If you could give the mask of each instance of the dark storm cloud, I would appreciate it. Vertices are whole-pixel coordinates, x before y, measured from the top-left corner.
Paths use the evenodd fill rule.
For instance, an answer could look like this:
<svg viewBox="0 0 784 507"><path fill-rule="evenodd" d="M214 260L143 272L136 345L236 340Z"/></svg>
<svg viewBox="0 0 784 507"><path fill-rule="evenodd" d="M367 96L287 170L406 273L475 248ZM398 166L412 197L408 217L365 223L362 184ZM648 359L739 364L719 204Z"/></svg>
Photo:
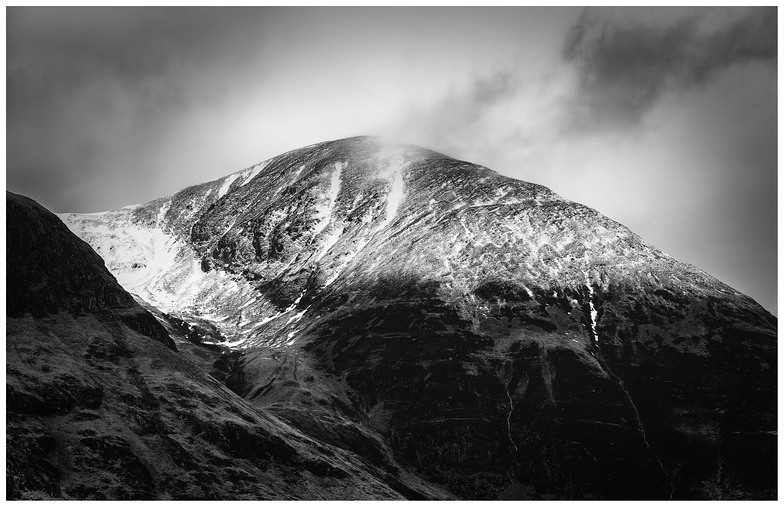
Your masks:
<svg viewBox="0 0 784 507"><path fill-rule="evenodd" d="M9 8L7 18L8 77L15 93L81 85L97 76L110 76L137 82L147 76L159 74L171 70L173 74L184 66L207 62L217 57L232 59L232 52L242 47L232 43L236 34L246 31L260 16L247 16L245 9L107 8ZM268 17L276 16L274 10L264 10ZM22 89L22 83L31 89Z"/></svg>
<svg viewBox="0 0 784 507"><path fill-rule="evenodd" d="M56 211L86 211L101 198L86 204L79 194L106 195L105 207L116 201L128 187L105 188L106 176L120 178L136 173L135 186L143 185L152 166L144 163L171 130L171 123L194 103L207 104L219 102L227 94L227 84L236 73L232 72L254 47L243 43L251 33L257 43L264 38L255 29L263 22L270 22L279 10L266 8L263 16L248 16L244 9L113 8L7 8L7 184L19 192L31 194Z"/></svg>
<svg viewBox="0 0 784 507"><path fill-rule="evenodd" d="M777 8L757 8L732 12L735 18L712 28L707 26L705 11L699 12L670 24L654 24L635 19L605 19L587 9L570 31L563 54L567 60L576 64L579 72L580 92L576 109L576 127L635 124L648 111L661 95L670 89L703 83L722 69L747 62L763 62L775 64L777 53Z"/></svg>

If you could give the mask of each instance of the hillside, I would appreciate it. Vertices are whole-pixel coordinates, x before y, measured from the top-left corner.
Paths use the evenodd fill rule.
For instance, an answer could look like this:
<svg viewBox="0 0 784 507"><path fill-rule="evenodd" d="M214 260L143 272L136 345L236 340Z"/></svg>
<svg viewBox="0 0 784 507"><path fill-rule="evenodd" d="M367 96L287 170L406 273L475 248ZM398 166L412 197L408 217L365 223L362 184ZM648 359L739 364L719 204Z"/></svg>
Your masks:
<svg viewBox="0 0 784 507"><path fill-rule="evenodd" d="M394 463L461 498L675 498L771 498L776 496L776 319L751 299L698 269L662 253L619 224L542 186L502 177L491 170L420 148L363 137L323 143L292 151L226 177L140 205L91 215L61 214L69 228L93 246L122 285L151 306L164 324L180 323L196 341L221 347L229 364L225 384L252 405L270 413L310 436L356 454L372 464Z"/></svg>

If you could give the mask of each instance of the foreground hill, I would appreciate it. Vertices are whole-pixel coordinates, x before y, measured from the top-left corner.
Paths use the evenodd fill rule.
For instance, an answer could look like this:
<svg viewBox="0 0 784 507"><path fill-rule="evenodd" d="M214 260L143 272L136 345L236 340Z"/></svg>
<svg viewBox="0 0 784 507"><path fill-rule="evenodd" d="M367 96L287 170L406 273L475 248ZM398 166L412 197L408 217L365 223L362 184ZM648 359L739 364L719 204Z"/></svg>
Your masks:
<svg viewBox="0 0 784 507"><path fill-rule="evenodd" d="M491 170L416 147L361 137L319 144L290 152L226 177L145 204L97 214L61 216L71 229L95 248L124 287L140 297L167 326L178 325L193 338L231 351L226 384L247 401L313 437L355 454L372 464L395 463L462 498L767 498L776 496L776 320L754 301L694 267L662 253L619 224L582 205L564 199L542 186L502 177Z"/></svg>
<svg viewBox="0 0 784 507"><path fill-rule="evenodd" d="M191 344L176 335L180 351L164 327L119 286L96 253L88 245L73 235L57 217L29 199L7 192L6 447L7 499L377 499L448 495L406 474L390 464L382 470L343 450L310 438L264 411L250 405L197 366L185 352Z"/></svg>

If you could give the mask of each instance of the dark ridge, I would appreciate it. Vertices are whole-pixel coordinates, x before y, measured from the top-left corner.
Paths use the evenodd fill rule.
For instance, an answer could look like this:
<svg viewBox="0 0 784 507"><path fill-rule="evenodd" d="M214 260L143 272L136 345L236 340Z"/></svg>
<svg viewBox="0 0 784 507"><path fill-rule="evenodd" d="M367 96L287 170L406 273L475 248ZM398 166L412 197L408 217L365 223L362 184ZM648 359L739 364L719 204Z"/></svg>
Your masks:
<svg viewBox="0 0 784 507"><path fill-rule="evenodd" d="M63 311L76 315L93 314L116 317L129 327L176 350L175 344L155 318L140 307L107 270L101 257L85 242L77 237L52 213L33 200L7 191L6 264L7 317L19 317L25 314L41 317Z"/></svg>

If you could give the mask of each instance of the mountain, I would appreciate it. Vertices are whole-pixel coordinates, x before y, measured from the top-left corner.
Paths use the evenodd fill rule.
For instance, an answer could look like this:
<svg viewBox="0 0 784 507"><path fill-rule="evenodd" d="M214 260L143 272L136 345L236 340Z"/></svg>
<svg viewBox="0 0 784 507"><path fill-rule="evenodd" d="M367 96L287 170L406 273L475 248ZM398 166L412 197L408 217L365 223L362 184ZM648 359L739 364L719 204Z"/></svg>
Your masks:
<svg viewBox="0 0 784 507"><path fill-rule="evenodd" d="M73 235L59 219L32 200L9 192L7 196L6 479L7 499L391 499L422 496L444 498L450 496L388 463L382 470L341 449L313 439L265 411L253 407L199 367L187 351L193 347L182 335L174 334L177 344L156 318L133 300L107 271L101 258L85 243Z"/></svg>
<svg viewBox="0 0 784 507"><path fill-rule="evenodd" d="M203 364L246 402L307 435L378 467L393 466L459 498L681 499L776 498L776 319L751 299L696 268L664 254L621 225L542 186L503 177L489 169L416 147L362 137L318 144L290 152L228 176L144 204L101 213L60 215L63 221L103 257L110 272L171 330L180 330L200 352Z"/></svg>

